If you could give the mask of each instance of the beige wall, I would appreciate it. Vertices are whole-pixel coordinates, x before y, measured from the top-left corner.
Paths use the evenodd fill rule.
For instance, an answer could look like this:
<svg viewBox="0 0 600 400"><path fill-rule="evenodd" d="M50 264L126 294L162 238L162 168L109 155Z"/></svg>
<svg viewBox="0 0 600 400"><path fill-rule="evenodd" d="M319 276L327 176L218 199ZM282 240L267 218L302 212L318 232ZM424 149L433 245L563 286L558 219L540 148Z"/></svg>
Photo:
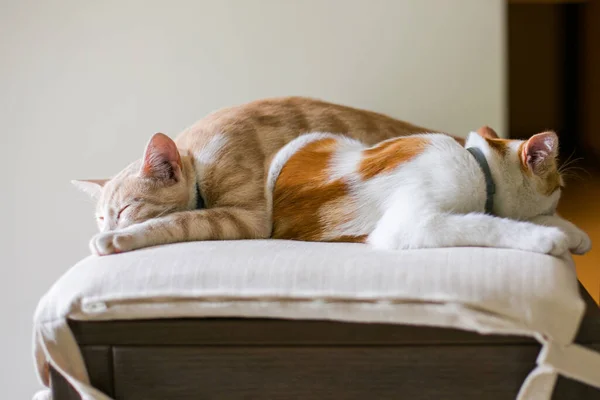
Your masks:
<svg viewBox="0 0 600 400"><path fill-rule="evenodd" d="M2 0L0 7L0 120L3 130L1 144L2 157L1 216L3 225L0 291L2 310L0 385L3 399L27 399L36 387L30 354L31 317L38 299L69 266L88 253L87 240L95 232L91 204L68 183L71 178L102 177L114 173L141 153L150 134L160 130L173 135L213 109L261 97L292 94L308 95L383 112L427 126L461 135L485 123L504 130L503 0L314 0L160 1Z"/></svg>

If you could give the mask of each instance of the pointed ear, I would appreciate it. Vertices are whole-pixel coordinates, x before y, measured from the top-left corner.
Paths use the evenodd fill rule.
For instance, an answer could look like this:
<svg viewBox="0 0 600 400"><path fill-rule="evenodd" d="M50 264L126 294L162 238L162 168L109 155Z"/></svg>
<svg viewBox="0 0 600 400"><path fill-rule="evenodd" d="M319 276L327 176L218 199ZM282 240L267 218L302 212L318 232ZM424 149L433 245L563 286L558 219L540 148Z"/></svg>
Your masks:
<svg viewBox="0 0 600 400"><path fill-rule="evenodd" d="M553 132L549 131L534 135L527 141L523 147L522 159L524 164L535 174L543 173L548 163L556 158L558 151L558 136Z"/></svg>
<svg viewBox="0 0 600 400"><path fill-rule="evenodd" d="M86 193L95 200L98 200L102 192L103 187L109 179L102 179L100 180L72 180L71 183L80 190Z"/></svg>
<svg viewBox="0 0 600 400"><path fill-rule="evenodd" d="M494 139L499 138L498 134L491 128L488 126L483 126L477 130L477 133L481 136L485 138Z"/></svg>
<svg viewBox="0 0 600 400"><path fill-rule="evenodd" d="M143 159L143 162L140 173L143 177L154 178L164 180L172 180L177 181L181 178L182 170L182 164L179 152L174 141L164 134L160 133L156 133L150 140L146 147Z"/></svg>

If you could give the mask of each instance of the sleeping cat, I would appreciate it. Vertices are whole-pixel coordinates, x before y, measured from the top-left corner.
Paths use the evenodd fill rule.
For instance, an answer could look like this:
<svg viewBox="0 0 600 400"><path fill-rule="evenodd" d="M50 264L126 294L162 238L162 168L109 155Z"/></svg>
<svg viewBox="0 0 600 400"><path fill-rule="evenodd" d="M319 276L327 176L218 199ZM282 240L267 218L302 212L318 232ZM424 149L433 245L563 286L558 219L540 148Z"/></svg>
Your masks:
<svg viewBox="0 0 600 400"><path fill-rule="evenodd" d="M155 134L147 146L142 160L134 162L110 180L73 181L76 185L97 200L96 215L100 233L91 239L90 248L94 254L104 255L167 243L201 240L268 238L272 232L271 214L265 193L265 172L272 156L286 144L303 133L314 131L325 131L343 134L371 145L385 139L427 131L423 128L376 113L301 97L290 97L262 100L214 112L180 134L174 141L164 134Z"/></svg>
<svg viewBox="0 0 600 400"><path fill-rule="evenodd" d="M405 249L464 246L503 247L559 255L569 250L580 255L590 250L590 238L581 230L555 213L563 182L557 167L558 138L552 131L533 135L528 141L498 139L471 133L464 147L448 136L440 134L418 135L387 140L370 148L355 140L325 133L312 133L295 139L276 154L269 170L267 185L273 204L273 238L321 241L365 242L378 249Z"/></svg>

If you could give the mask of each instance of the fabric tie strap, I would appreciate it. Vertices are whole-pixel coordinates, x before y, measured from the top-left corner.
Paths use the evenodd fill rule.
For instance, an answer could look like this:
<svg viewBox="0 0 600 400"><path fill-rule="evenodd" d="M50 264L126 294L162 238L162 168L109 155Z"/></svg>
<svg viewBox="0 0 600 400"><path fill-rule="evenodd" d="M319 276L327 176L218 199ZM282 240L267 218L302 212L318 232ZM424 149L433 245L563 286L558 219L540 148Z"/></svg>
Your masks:
<svg viewBox="0 0 600 400"><path fill-rule="evenodd" d="M594 351L577 344L562 345L537 338L543 343L543 347L537 360L537 365L526 379L519 392L516 400L550 400L559 374L594 387L600 389L600 355Z"/></svg>

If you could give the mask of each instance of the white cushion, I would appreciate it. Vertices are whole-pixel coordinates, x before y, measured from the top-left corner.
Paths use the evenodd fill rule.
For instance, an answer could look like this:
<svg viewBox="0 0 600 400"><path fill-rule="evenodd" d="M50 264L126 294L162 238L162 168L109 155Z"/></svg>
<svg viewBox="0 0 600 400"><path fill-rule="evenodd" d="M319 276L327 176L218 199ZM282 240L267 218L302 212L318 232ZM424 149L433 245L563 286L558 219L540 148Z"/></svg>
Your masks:
<svg viewBox="0 0 600 400"><path fill-rule="evenodd" d="M227 317L268 317L398 323L452 327L488 333L522 334L547 339L560 344L571 344L583 315L584 303L579 294L576 276L570 257L562 259L540 254L505 249L459 248L400 251L375 251L365 245L338 243L312 243L268 240L258 241L218 241L175 244L104 257L87 257L60 278L41 301L35 314L37 359L41 375L45 362L51 362L71 378L71 382L85 392L87 376L77 353L58 366L54 356L68 347L75 345L65 322L67 318L90 320L222 316Z"/></svg>

